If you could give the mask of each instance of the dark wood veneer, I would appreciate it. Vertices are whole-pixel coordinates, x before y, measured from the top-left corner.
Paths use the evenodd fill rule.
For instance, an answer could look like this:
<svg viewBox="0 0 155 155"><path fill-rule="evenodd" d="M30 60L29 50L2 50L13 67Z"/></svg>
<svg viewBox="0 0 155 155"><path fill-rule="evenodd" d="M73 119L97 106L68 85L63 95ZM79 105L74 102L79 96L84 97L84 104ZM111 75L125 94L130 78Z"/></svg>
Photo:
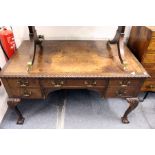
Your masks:
<svg viewBox="0 0 155 155"><path fill-rule="evenodd" d="M131 30L130 37L129 36L128 46L141 63L148 73L150 74L151 78L148 78L144 83L141 89L141 91L148 91L155 92L155 26L133 26Z"/></svg>

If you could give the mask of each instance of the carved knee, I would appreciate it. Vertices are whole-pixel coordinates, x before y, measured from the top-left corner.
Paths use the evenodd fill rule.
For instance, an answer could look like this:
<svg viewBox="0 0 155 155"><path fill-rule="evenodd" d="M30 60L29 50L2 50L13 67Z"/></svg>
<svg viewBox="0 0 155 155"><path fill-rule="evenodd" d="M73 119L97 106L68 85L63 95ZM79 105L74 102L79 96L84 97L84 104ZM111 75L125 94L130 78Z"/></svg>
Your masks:
<svg viewBox="0 0 155 155"><path fill-rule="evenodd" d="M139 99L137 98L128 98L126 99L129 104L129 106L127 110L125 112L122 118L121 117L122 123L126 124L129 123L128 116L128 114L132 111L137 107L139 103Z"/></svg>

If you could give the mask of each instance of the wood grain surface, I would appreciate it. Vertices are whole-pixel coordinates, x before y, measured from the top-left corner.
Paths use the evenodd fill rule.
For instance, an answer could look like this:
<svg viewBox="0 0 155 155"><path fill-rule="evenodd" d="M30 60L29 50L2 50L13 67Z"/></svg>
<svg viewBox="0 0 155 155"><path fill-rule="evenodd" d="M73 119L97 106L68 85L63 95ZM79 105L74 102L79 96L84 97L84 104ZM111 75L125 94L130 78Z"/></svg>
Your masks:
<svg viewBox="0 0 155 155"><path fill-rule="evenodd" d="M16 53L9 61L2 71L0 77L149 77L145 70L141 65L131 53L129 49L125 46L125 58L127 62L127 70L125 71L123 70L121 65L118 59L117 47L115 45L111 45L112 47L110 51L107 47L106 41L43 41L43 49L40 51L39 47L37 50L35 59L33 67L30 70L28 74L27 69L27 62L29 61L31 42L29 41L24 41Z"/></svg>

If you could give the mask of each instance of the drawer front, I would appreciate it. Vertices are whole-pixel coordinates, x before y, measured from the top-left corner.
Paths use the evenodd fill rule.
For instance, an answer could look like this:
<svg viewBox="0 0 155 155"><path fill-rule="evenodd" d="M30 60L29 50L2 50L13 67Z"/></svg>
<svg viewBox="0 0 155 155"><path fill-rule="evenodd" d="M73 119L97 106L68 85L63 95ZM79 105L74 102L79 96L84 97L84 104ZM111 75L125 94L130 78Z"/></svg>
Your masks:
<svg viewBox="0 0 155 155"><path fill-rule="evenodd" d="M155 37L153 37L150 42L149 47L148 45L148 50L155 50Z"/></svg>
<svg viewBox="0 0 155 155"><path fill-rule="evenodd" d="M7 79L7 84L8 82L9 87L15 88L24 87L41 87L39 85L39 81L36 79L30 79L22 78L18 78L16 79Z"/></svg>
<svg viewBox="0 0 155 155"><path fill-rule="evenodd" d="M143 67L147 70L150 69L154 69L155 71L155 63L142 63Z"/></svg>
<svg viewBox="0 0 155 155"><path fill-rule="evenodd" d="M35 99L42 98L43 97L40 89L32 88L20 88L14 89L12 88L11 90L12 94L11 92L12 96L10 97L15 97L26 98L30 98Z"/></svg>
<svg viewBox="0 0 155 155"><path fill-rule="evenodd" d="M144 59L143 57L142 63L147 63L145 64L149 63L153 64L154 63L155 65L155 54L151 53L147 53L146 55L145 53Z"/></svg>
<svg viewBox="0 0 155 155"><path fill-rule="evenodd" d="M109 81L109 87L118 86L126 87L127 86L134 86L138 84L139 86L142 82L141 79L121 79L113 80L113 79Z"/></svg>
<svg viewBox="0 0 155 155"><path fill-rule="evenodd" d="M147 71L151 77L152 78L148 78L150 79L155 78L155 69L152 69L148 68L150 69L146 68Z"/></svg>
<svg viewBox="0 0 155 155"><path fill-rule="evenodd" d="M131 87L124 88L116 87L109 87L106 93L106 97L123 97L121 98L126 97L137 97L139 92L139 88Z"/></svg>
<svg viewBox="0 0 155 155"><path fill-rule="evenodd" d="M114 79L110 80L108 88L106 93L106 97L136 97L140 91L140 89L144 81L144 79L119 79L113 80Z"/></svg>
<svg viewBox="0 0 155 155"><path fill-rule="evenodd" d="M149 54L155 54L155 50L148 50L144 53ZM145 55L144 54L144 56L145 56Z"/></svg>
<svg viewBox="0 0 155 155"><path fill-rule="evenodd" d="M152 31L152 37L154 37L155 39L155 31Z"/></svg>
<svg viewBox="0 0 155 155"><path fill-rule="evenodd" d="M154 77L155 79L155 62L154 64L148 63L144 63L142 64L145 69L151 77L151 78ZM150 78L149 77L149 79L150 79Z"/></svg>
<svg viewBox="0 0 155 155"><path fill-rule="evenodd" d="M44 87L52 87L56 88L65 87L106 87L104 86L108 85L108 81L107 80L93 79L45 79L41 81L41 85Z"/></svg>
<svg viewBox="0 0 155 155"><path fill-rule="evenodd" d="M80 80L73 79L69 79L68 81L67 79L67 86L75 86L90 87L101 87L109 85L108 84L108 80L104 80L100 79L102 80L98 79L80 79L82 80L78 79Z"/></svg>
<svg viewBox="0 0 155 155"><path fill-rule="evenodd" d="M143 91L155 91L155 78L154 78L150 80L146 80L144 83L144 84L141 89Z"/></svg>

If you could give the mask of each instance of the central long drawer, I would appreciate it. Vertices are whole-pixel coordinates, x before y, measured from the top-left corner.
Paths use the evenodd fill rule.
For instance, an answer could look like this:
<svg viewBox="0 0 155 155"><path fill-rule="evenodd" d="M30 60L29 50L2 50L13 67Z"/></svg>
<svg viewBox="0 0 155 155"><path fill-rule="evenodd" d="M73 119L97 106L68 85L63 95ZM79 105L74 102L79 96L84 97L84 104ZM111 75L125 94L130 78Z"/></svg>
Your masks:
<svg viewBox="0 0 155 155"><path fill-rule="evenodd" d="M104 87L108 85L108 80L96 79L42 79L41 81L41 85L44 87L52 87L56 88L61 87Z"/></svg>

